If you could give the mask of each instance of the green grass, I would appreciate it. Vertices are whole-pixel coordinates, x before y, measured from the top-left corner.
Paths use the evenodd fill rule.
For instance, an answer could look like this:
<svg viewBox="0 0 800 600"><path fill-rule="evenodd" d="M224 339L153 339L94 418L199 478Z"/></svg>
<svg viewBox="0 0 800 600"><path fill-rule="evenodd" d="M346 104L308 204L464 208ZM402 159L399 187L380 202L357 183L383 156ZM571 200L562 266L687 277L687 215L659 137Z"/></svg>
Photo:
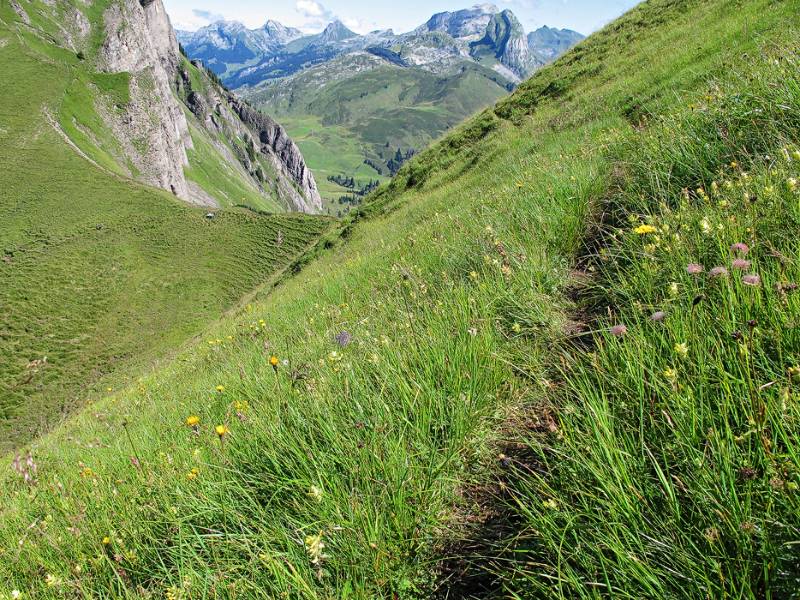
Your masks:
<svg viewBox="0 0 800 600"><path fill-rule="evenodd" d="M799 478L797 367L798 276L799 160L798 2L651 0L536 75L510 98L475 118L416 159L323 243L318 258L209 330L204 340L125 389L100 401L30 447L36 482L28 485L14 470L6 472L0 525L0 581L33 597L405 598L456 597L791 598L796 588ZM747 286L732 265L731 243L744 242L761 286ZM689 263L729 267L724 280L688 274ZM656 309L668 312L662 324L648 319ZM628 327L622 338L609 332L618 323ZM345 346L333 339L345 331L352 337ZM195 429L184 423L191 414L200 417Z"/></svg>
<svg viewBox="0 0 800 600"><path fill-rule="evenodd" d="M373 157L376 161L380 160L371 147L358 140L356 136L346 128L339 126L322 127L318 117L307 116L281 118L280 122L300 149L306 162L313 171L321 195L325 202L325 206L329 213L334 214L341 208L337 201L339 197L347 194L350 190L328 180L328 176L342 176L353 177L359 185L364 185L371 180L388 181L388 176L378 174L375 170L364 163L365 156Z"/></svg>
<svg viewBox="0 0 800 600"><path fill-rule="evenodd" d="M4 93L0 109L0 186L4 191L0 214L3 224L0 234L0 382L0 449L7 451L47 430L101 391L132 381L158 358L169 354L253 290L292 262L328 225L326 221L292 216L259 216L243 210L220 214L212 223L203 218L206 211L190 207L161 192L113 175L124 171L113 157L118 144L92 108L97 94L104 94L122 108L127 101L127 76L86 73L73 55L50 49L45 57L31 33L20 39L14 33L0 50L0 66L4 74ZM65 132L106 171L99 169L80 157L42 116L45 109L62 123ZM214 171L208 178L212 185L234 185ZM29 363L47 357L47 364L37 369ZM220 168L218 158L207 157L207 163ZM285 239L281 247L275 246L279 230Z"/></svg>

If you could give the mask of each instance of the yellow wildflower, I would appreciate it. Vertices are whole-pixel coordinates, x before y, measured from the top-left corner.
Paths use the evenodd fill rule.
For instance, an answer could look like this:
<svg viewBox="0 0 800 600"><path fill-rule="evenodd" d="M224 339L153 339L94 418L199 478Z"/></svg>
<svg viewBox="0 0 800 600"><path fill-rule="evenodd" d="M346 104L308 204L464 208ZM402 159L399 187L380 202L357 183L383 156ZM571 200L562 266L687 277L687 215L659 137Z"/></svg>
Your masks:
<svg viewBox="0 0 800 600"><path fill-rule="evenodd" d="M105 547L106 546L110 545L112 540L111 539L109 536L105 536L104 538L103 536L102 543Z"/></svg>
<svg viewBox="0 0 800 600"><path fill-rule="evenodd" d="M683 343L676 343L674 347L675 352L682 358L688 357L688 346L685 342Z"/></svg>
<svg viewBox="0 0 800 600"><path fill-rule="evenodd" d="M657 231L655 227L647 224L644 224L637 227L633 230L636 234L640 235L644 235L654 233Z"/></svg>
<svg viewBox="0 0 800 600"><path fill-rule="evenodd" d="M306 535L305 542L306 549L312 564L319 565L325 557L323 553L325 545L322 539L323 535L321 531L318 535Z"/></svg>
<svg viewBox="0 0 800 600"><path fill-rule="evenodd" d="M225 389L224 386L220 385L217 385L216 388L215 388L218 393L220 393L224 392Z"/></svg>
<svg viewBox="0 0 800 600"><path fill-rule="evenodd" d="M225 436L229 431L229 429L226 425L223 424L215 426L215 430L216 434L221 438Z"/></svg>
<svg viewBox="0 0 800 600"><path fill-rule="evenodd" d="M199 416L195 415L191 415L186 418L186 425L191 427L195 427L199 424L200 420Z"/></svg>
<svg viewBox="0 0 800 600"><path fill-rule="evenodd" d="M191 469L191 470L187 475L187 479L191 481L195 479L199 474L199 469L195 467Z"/></svg>
<svg viewBox="0 0 800 600"><path fill-rule="evenodd" d="M274 355L272 355L269 360L270 365L274 368L277 368L279 361L278 357Z"/></svg>

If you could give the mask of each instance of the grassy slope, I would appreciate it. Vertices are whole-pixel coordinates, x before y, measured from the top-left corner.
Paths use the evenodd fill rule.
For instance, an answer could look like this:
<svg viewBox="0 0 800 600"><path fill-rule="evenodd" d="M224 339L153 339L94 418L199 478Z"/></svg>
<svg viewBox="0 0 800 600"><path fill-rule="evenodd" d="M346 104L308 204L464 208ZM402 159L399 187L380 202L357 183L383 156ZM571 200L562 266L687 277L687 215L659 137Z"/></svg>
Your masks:
<svg viewBox="0 0 800 600"><path fill-rule="evenodd" d="M300 146L318 180L322 194L331 201L347 191L325 180L329 174L352 176L363 183L371 179L386 180L362 162L367 157L384 166L398 148L422 148L468 116L489 105L506 93L499 76L483 68L471 67L456 75L438 76L416 69L406 69L389 65L360 72L320 88L316 71L337 68L335 62L302 74L290 80L269 83L246 94L253 103L279 119ZM318 146L325 151L315 151Z"/></svg>
<svg viewBox="0 0 800 600"><path fill-rule="evenodd" d="M0 213L0 249L4 258L0 265L0 356L0 417L3 450L30 439L101 388L128 380L153 358L176 347L276 271L283 267L327 226L323 221L290 216L260 217L242 211L226 213L212 223L203 219L204 210L190 208L163 192L147 188L94 167L71 149L41 115L44 110L63 117L64 125L92 122L92 92L85 82L91 78L108 92L122 96L121 76L89 76L74 55L45 44L29 34L22 38L2 27L0 34L5 42L0 52L4 91L0 112L0 186L4 190ZM92 129L72 125L76 132L94 131L83 146L98 163L118 172L117 162L101 150L99 120ZM37 371L28 367L29 362L47 357L47 365ZM274 246L278 230L283 230L286 242L280 249ZM6 6L1 17L11 19Z"/></svg>
<svg viewBox="0 0 800 600"><path fill-rule="evenodd" d="M428 596L442 557L457 552L440 582L457 597L489 590L502 597L787 597L797 572L798 401L788 368L800 360L796 328L799 301L786 284L797 281L798 196L789 178L800 176L798 148L797 2L661 1L649 2L534 77L509 100L471 122L410 164L345 231L342 244L208 334L212 339L44 438L33 447L37 486L8 475L0 531L0 575L8 585L42 597L68 595L354 598ZM594 277L580 295L586 316L602 314L577 348L569 335L575 262L593 238L606 248L583 263ZM739 272L719 280L689 277L685 263L730 264L730 243L748 241L752 267L764 280L759 288L743 286ZM608 215L599 234L586 241L586 221L596 210ZM670 314L661 326L647 321L650 311L665 306ZM494 493L509 505L493 524ZM273 371L265 359L271 351L289 362ZM612 337L608 326L627 324L628 337ZM353 337L344 348L332 341L344 329ZM200 416L196 431L183 424L188 415ZM220 440L212 428L219 423L230 428ZM658 231L636 234L642 223Z"/></svg>

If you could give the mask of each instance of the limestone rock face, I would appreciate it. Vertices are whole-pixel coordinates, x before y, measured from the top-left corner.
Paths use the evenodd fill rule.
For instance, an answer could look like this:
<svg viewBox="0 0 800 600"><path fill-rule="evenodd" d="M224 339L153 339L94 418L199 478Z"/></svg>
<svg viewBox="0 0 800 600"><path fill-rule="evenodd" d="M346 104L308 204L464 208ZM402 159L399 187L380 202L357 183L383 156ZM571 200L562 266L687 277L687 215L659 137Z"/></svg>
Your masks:
<svg viewBox="0 0 800 600"><path fill-rule="evenodd" d="M487 26L485 36L481 43L493 49L499 62L522 79L533 67L533 58L530 53L527 39L521 25L513 13L507 9L494 15Z"/></svg>
<svg viewBox="0 0 800 600"><path fill-rule="evenodd" d="M244 175L256 180L262 188L272 193L284 206L294 211L313 213L321 212L323 207L315 180L299 149L283 128L271 118L257 111L245 102L217 85L207 85L201 90L192 89L189 74L181 70L180 90L186 98L186 105L206 130L228 141L228 146L216 147L220 153L227 154L231 164L238 164ZM264 175L261 161L265 162L268 172Z"/></svg>
<svg viewBox="0 0 800 600"><path fill-rule="evenodd" d="M269 117L255 110L235 97L230 96L229 101L241 120L251 131L256 132L261 146L259 151L270 156L273 163L288 174L290 180L296 183L301 189L301 194L293 194L294 190L291 186L283 185L281 193L293 197L293 202L302 212L318 212L322 210L322 203L313 174L308 168L298 147L279 124Z"/></svg>
<svg viewBox="0 0 800 600"><path fill-rule="evenodd" d="M97 107L135 168L137 178L148 184L168 190L183 200L204 206L217 206L216 200L186 179L183 168L189 164L187 150L193 148L186 108L197 117L197 125L203 127L213 140L226 140L215 144L216 151L242 179L249 179L252 186L275 198L289 210L313 213L322 211L322 202L314 178L297 147L279 124L254 110L208 77L201 65L196 65L204 82L201 90L191 89L191 78L185 70L176 37L161 0L121 0L112 4L103 15L106 36L98 57L99 69L106 72L130 74L130 101L121 112L108 105Z"/></svg>
<svg viewBox="0 0 800 600"><path fill-rule="evenodd" d="M171 191L181 199L206 204L205 199L195 199L190 192L183 170L188 163L186 148L192 147L186 117L171 89L171 75L179 63L179 50L168 17L160 0L142 3L138 0L126 0L112 4L104 14L106 37L99 54L99 69L109 72L127 72L131 74L130 91L130 102L123 114L115 115L111 110L104 115L122 144L134 146L126 149L142 180L149 184Z"/></svg>

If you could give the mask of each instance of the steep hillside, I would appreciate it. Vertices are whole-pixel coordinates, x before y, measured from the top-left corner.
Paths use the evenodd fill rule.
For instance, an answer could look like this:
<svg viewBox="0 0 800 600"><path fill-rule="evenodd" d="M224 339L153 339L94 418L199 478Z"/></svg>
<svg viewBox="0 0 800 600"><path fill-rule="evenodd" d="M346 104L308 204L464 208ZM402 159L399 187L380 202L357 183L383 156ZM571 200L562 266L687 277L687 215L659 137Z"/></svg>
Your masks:
<svg viewBox="0 0 800 600"><path fill-rule="evenodd" d="M181 70L192 83L180 84L189 105L180 105L160 67L138 52L164 50L153 36L108 39L97 26L115 20L125 4L51 5L24 2L2 5L0 28L0 68L4 87L0 111L0 185L2 189L0 241L0 449L7 450L53 425L100 390L132 379L155 358L176 347L295 259L327 227L327 221L296 216L262 216L243 210L215 213L215 219L205 218L208 208L195 208L157 186L198 203L242 204L278 210L277 196L267 195L247 174L233 144L223 153L218 142L232 131L264 131L264 145L276 150L253 150L253 164L273 165L273 157L282 161L281 169L298 168L280 154L283 143L273 124L231 97L227 105L217 99L227 94L184 58ZM215 99L217 112L209 119L196 119L191 111L205 98ZM286 184L282 175L269 185L292 187L292 197L302 198L297 184ZM59 28L70 22L81 23L79 37ZM133 71L120 71L119 60L130 60ZM187 162L182 143L191 139ZM156 187L148 187L130 178L131 174ZM112 61L112 44L121 49Z"/></svg>
<svg viewBox="0 0 800 600"><path fill-rule="evenodd" d="M404 598L791 598L797 591L800 469L798 238L800 199L800 4L795 0L649 0L619 19L409 163L345 223L327 250L299 273L227 317L173 361L39 440L4 472L0 513L0 582L27 597Z"/></svg>
<svg viewBox="0 0 800 600"><path fill-rule="evenodd" d="M240 108L231 103L229 95L203 71L189 64L180 53L172 28L160 2L98 2L87 7L81 3L33 4L28 9L18 3L20 22L31 21L29 33L55 42L77 58L70 67L76 75L65 90L66 97L59 113L46 115L88 159L113 172L172 192L183 200L206 206L229 206L242 203L260 209L316 212L321 206L313 177L306 169L299 152L278 125L243 121ZM205 173L214 163L225 165L216 186L211 187ZM187 108L195 109L200 104L216 108L216 118L187 113ZM61 11L81 25L71 32L60 28ZM176 96L176 84L182 87L183 98Z"/></svg>

